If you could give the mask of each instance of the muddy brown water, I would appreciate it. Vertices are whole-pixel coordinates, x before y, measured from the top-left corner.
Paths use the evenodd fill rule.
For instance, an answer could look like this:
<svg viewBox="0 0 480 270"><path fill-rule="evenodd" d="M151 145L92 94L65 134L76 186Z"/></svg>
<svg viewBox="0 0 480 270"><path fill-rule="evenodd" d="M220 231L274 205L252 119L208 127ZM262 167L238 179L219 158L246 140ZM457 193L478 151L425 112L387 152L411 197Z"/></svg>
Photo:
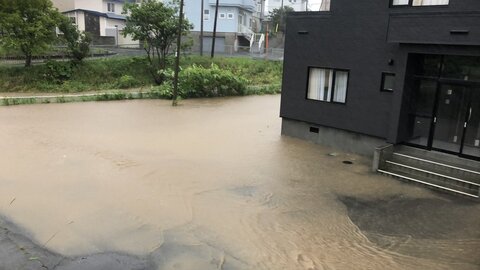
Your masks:
<svg viewBox="0 0 480 270"><path fill-rule="evenodd" d="M0 108L0 167L0 214L27 231L31 239L40 246L65 256L77 256L115 252L153 260L157 269L480 269L480 204L434 192L412 185L371 173L369 159L337 151L338 155L328 156L335 150L280 135L279 96L256 96L254 97L187 100L174 109L168 101L125 101L17 106ZM343 164L345 160L353 161L353 165Z"/></svg>

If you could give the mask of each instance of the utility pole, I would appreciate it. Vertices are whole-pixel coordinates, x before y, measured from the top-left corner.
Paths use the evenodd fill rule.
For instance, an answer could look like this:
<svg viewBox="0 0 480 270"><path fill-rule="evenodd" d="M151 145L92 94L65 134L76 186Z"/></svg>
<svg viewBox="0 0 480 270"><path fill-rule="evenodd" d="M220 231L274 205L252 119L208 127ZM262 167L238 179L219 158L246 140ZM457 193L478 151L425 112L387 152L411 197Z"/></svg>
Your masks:
<svg viewBox="0 0 480 270"><path fill-rule="evenodd" d="M278 28L282 28L282 35L284 31L285 30L281 27L283 26L284 14L284 0L281 0L280 17L280 21L278 26L277 24L277 30L276 30L278 33Z"/></svg>
<svg viewBox="0 0 480 270"><path fill-rule="evenodd" d="M213 35L212 40L211 57L212 58L214 57L215 45L216 34L217 24L218 14L219 4L219 0L216 0L215 14L214 23Z"/></svg>
<svg viewBox="0 0 480 270"><path fill-rule="evenodd" d="M203 56L203 38L204 32L203 34L204 28L204 0L201 0L201 19L200 40L200 55Z"/></svg>
<svg viewBox="0 0 480 270"><path fill-rule="evenodd" d="M181 40L182 33L183 17L183 10L184 0L180 0L179 23L178 27L177 40L177 46L175 67L174 82L174 84L172 106L177 106L178 88L179 67L180 61Z"/></svg>

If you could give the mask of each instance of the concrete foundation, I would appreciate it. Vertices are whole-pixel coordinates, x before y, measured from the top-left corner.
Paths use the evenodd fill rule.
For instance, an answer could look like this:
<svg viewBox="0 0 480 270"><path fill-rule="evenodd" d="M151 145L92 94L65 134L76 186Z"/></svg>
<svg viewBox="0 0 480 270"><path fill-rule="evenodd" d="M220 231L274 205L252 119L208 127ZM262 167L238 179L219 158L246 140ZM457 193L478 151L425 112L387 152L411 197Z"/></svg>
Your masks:
<svg viewBox="0 0 480 270"><path fill-rule="evenodd" d="M350 152L373 158L375 150L378 146L385 145L386 141L383 139L361 134L351 132L334 128L316 125L294 120L283 118L282 123L282 135L289 136L306 140L319 144L339 149L343 151Z"/></svg>

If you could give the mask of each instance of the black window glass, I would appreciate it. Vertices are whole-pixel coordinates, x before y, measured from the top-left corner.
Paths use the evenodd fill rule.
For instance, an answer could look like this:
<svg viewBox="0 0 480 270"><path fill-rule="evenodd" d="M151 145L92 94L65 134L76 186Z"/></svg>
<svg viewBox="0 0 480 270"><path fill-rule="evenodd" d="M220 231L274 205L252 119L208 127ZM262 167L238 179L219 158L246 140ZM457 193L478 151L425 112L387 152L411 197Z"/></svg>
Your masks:
<svg viewBox="0 0 480 270"><path fill-rule="evenodd" d="M459 79L469 81L480 81L480 57L468 56L445 56L443 66L442 73L442 77L447 78Z"/></svg>
<svg viewBox="0 0 480 270"><path fill-rule="evenodd" d="M442 56L440 55L423 55L419 57L418 58L417 70L416 75L419 75L433 77L438 77L441 65Z"/></svg>
<svg viewBox="0 0 480 270"><path fill-rule="evenodd" d="M382 86L381 90L384 91L392 91L394 90L395 74L391 73L382 73Z"/></svg>

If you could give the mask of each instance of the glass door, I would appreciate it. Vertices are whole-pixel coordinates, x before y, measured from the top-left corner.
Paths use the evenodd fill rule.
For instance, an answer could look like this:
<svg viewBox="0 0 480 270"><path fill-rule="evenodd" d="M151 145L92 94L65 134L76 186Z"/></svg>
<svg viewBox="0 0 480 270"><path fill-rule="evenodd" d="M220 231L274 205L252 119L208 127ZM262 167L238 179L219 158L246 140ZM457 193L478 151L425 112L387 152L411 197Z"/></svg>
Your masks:
<svg viewBox="0 0 480 270"><path fill-rule="evenodd" d="M464 142L462 154L476 158L480 158L480 88L471 88L470 103L467 109L466 129Z"/></svg>
<svg viewBox="0 0 480 270"><path fill-rule="evenodd" d="M437 101L436 113L434 119L435 127L431 143L431 147L434 149L441 150L458 154L461 154L462 146L466 124L467 117L467 113L470 103L468 98L470 93L468 88L461 85L441 84Z"/></svg>

